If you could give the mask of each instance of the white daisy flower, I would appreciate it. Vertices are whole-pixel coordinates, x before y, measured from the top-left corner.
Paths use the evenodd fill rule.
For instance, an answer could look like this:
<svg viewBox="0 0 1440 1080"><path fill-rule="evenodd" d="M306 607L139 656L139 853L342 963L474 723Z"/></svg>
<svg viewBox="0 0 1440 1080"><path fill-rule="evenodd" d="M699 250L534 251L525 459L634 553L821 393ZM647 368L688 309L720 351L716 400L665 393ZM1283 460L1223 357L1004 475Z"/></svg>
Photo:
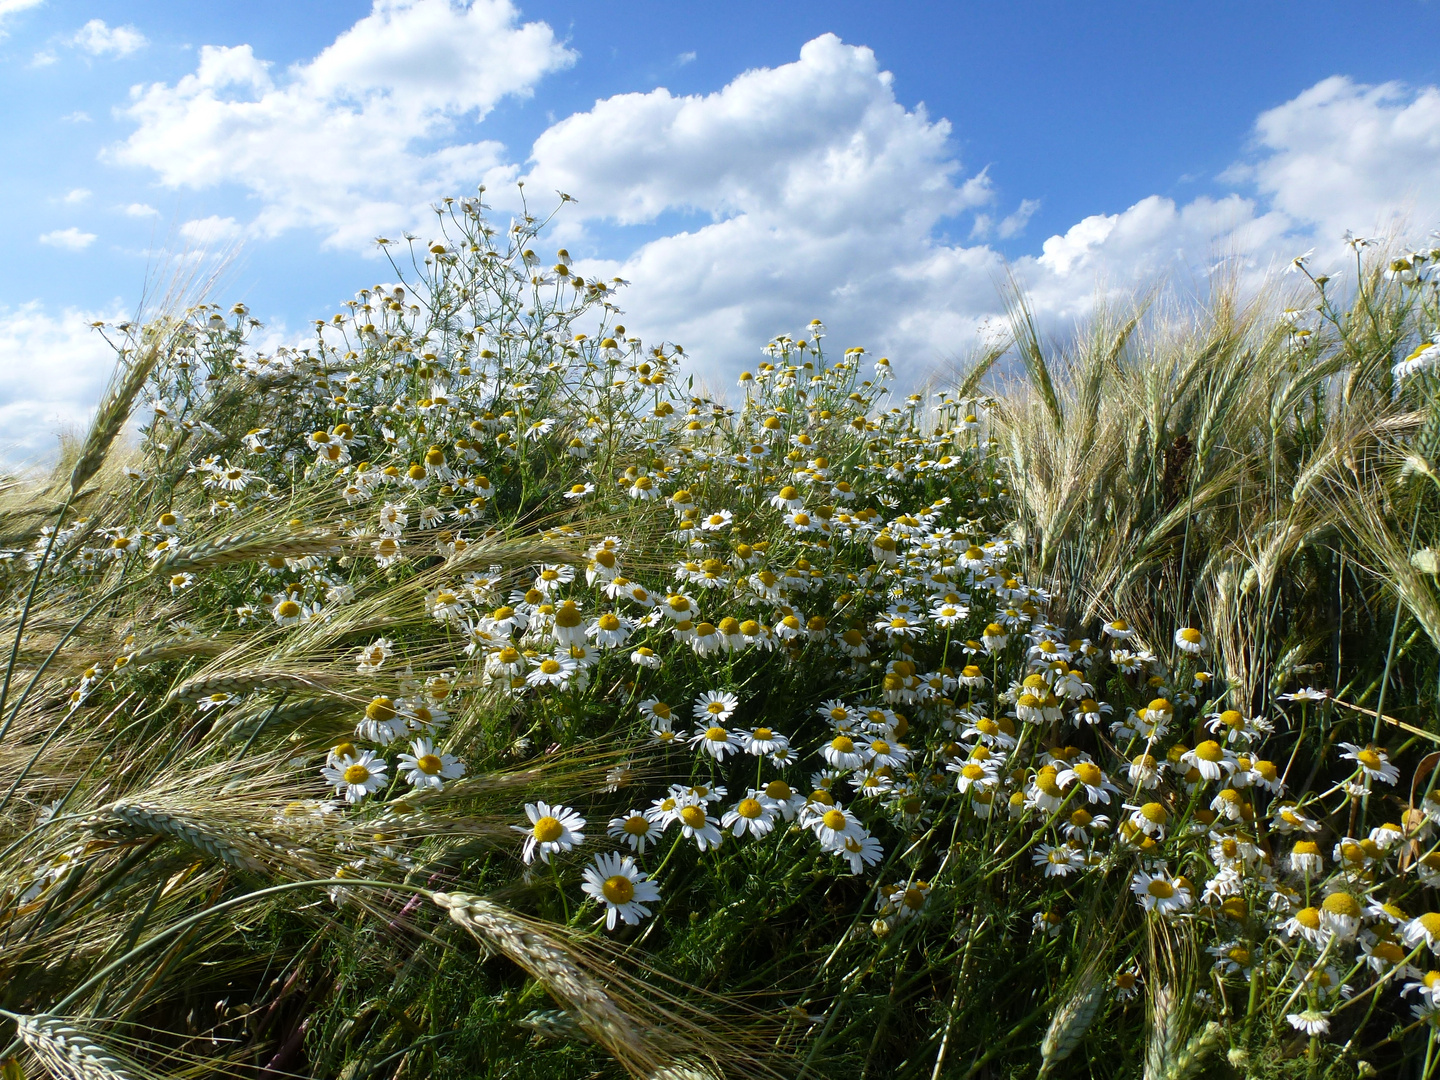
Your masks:
<svg viewBox="0 0 1440 1080"><path fill-rule="evenodd" d="M389 779L386 774L388 767L387 762L368 749L354 754L354 748L350 747L352 753L348 753L322 767L322 774L327 781L334 786L337 794L343 794L348 803L358 803L385 786Z"/></svg>
<svg viewBox="0 0 1440 1080"><path fill-rule="evenodd" d="M418 738L412 742L412 752L399 754L399 769L413 787L440 790L445 780L456 779L464 775L466 767L455 757L447 753L437 754L430 739Z"/></svg>
<svg viewBox="0 0 1440 1080"><path fill-rule="evenodd" d="M661 898L660 890L636 864L632 856L613 853L604 853L595 856L593 863L584 869L581 889L605 907L604 919L607 930L613 930L618 919L629 925L634 925L652 914L647 904L658 902Z"/></svg>
<svg viewBox="0 0 1440 1080"><path fill-rule="evenodd" d="M773 829L777 808L766 801L761 792L751 788L745 797L727 811L721 819L722 827L732 832L738 838L748 832L757 839L763 837Z"/></svg>
<svg viewBox="0 0 1440 1080"><path fill-rule="evenodd" d="M643 854L647 844L656 838L658 832L654 823L641 811L632 809L622 816L611 819L608 824L607 834L610 838L622 840L638 853Z"/></svg>
<svg viewBox="0 0 1440 1080"><path fill-rule="evenodd" d="M510 826L511 829L526 835L521 857L528 865L538 856L543 862L549 863L552 854L566 852L584 842L585 819L572 809L561 806L551 806L543 801L524 805L525 813L531 823L529 827Z"/></svg>

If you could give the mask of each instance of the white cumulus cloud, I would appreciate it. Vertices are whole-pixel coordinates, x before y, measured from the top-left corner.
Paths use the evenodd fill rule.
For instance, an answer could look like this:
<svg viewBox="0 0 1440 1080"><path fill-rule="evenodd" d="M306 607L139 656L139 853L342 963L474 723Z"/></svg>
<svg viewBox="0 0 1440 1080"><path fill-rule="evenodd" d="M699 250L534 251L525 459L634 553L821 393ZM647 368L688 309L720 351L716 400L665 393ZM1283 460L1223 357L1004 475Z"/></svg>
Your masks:
<svg viewBox="0 0 1440 1080"><path fill-rule="evenodd" d="M480 177L501 162L502 148L492 141L456 139L462 121L483 119L505 96L527 96L543 75L571 64L575 57L543 22L522 23L510 0L375 0L372 10L315 57L279 73L246 46L201 48L198 68L173 85L156 83L136 88L124 114L138 127L111 155L117 161L155 169L166 187L200 189L236 182L258 198L262 205L254 227L271 236L294 226L319 228L331 245L359 246L380 231L423 221L425 207L438 196L473 187Z"/></svg>
<svg viewBox="0 0 1440 1080"><path fill-rule="evenodd" d="M72 45L93 56L113 55L124 56L134 52L148 44L146 37L133 26L128 25L113 27L108 26L103 20L96 18L85 23L69 41Z"/></svg>
<svg viewBox="0 0 1440 1080"><path fill-rule="evenodd" d="M179 232L187 240L198 243L209 243L233 240L243 235L244 229L233 217L221 217L217 215L212 215L205 218L188 220L180 226Z"/></svg>
<svg viewBox="0 0 1440 1080"><path fill-rule="evenodd" d="M4 37L6 33L5 25L11 17L21 12L40 5L44 0L0 0L0 37Z"/></svg>
<svg viewBox="0 0 1440 1080"><path fill-rule="evenodd" d="M471 128L507 96L528 96L545 76L576 61L544 22L523 23L511 0L375 0L372 10L318 55L280 72L243 46L203 48L196 71L173 84L138 86L123 113L136 127L111 158L152 169L167 188L203 189L238 183L261 207L245 228L266 236L297 227L317 228L330 246L363 247L376 232L427 227L429 202L487 179L499 209L513 209L515 196L498 182L525 178L534 205L556 189L574 196L552 239L593 257L578 264L583 274L619 275L635 283L624 295L627 327L684 343L700 373L723 383L775 332L793 332L816 315L828 321L836 348L856 343L896 357L914 372L963 352L1001 308L999 285L1012 273L1029 289L1038 315L1053 325L1088 311L1100 288L1123 293L1162 279L1201 288L1217 267L1252 283L1312 244L1331 258L1345 228L1368 232L1402 219L1420 236L1440 220L1440 90L1330 78L1259 116L1243 158L1220 179L1232 188L1186 202L1155 195L1093 213L1008 261L989 242L1023 236L1045 191L998 192L986 171L968 171L957 156L949 121L902 102L871 51L827 34L806 43L793 63L746 71L710 94L676 95L663 88L605 98L543 130L522 163ZM643 226L648 240L627 247L615 225ZM208 228L232 233L241 224L216 215Z"/></svg>
<svg viewBox="0 0 1440 1080"><path fill-rule="evenodd" d="M1385 233L1405 224L1428 229L1440 222L1440 90L1433 86L1416 89L1394 82L1367 86L1339 76L1325 79L1287 102L1260 115L1254 130L1260 160L1231 170L1229 176L1251 180L1274 208L1328 236L1351 228L1358 233Z"/></svg>
<svg viewBox="0 0 1440 1080"><path fill-rule="evenodd" d="M13 307L0 307L0 452L0 459L12 462L36 461L54 453L58 434L83 432L115 364L115 354L90 324L95 321L121 319L117 312L96 313L68 309L54 314L37 302Z"/></svg>
<svg viewBox="0 0 1440 1080"><path fill-rule="evenodd" d="M1393 221L1398 210L1420 236L1440 217L1440 91L1327 80L1258 118L1249 160L1226 173L1243 191L1180 202L1156 194L1116 212L1092 215L1042 242L1038 254L1007 260L982 241L1020 235L1039 203L1029 198L1004 217L994 213L995 194L985 171L967 177L949 141L949 123L901 105L871 52L828 35L805 44L796 63L744 73L717 93L676 98L664 90L615 96L552 126L534 142L528 180L578 197L579 238L588 219L643 223L677 210L699 218L693 227L643 244L626 257L593 260L589 271L629 278L627 325L683 342L699 370L722 381L753 361L769 334L799 329L812 315L826 319L837 345L859 344L906 358L913 374L966 350L976 329L1000 313L999 284L1012 272L1028 289L1037 314L1051 326L1087 313L1100 289L1123 294L1162 280L1200 291L1216 270L1253 284L1312 243L1333 257L1346 227L1362 231ZM944 239L948 220L974 211L969 246Z"/></svg>
<svg viewBox="0 0 1440 1080"><path fill-rule="evenodd" d="M127 216L141 218L150 217L158 215L159 211L152 206L142 203L132 203L125 206L123 211Z"/></svg>
<svg viewBox="0 0 1440 1080"><path fill-rule="evenodd" d="M72 251L80 251L85 249L97 238L96 234L83 231L74 226L43 233L38 238L40 243Z"/></svg>

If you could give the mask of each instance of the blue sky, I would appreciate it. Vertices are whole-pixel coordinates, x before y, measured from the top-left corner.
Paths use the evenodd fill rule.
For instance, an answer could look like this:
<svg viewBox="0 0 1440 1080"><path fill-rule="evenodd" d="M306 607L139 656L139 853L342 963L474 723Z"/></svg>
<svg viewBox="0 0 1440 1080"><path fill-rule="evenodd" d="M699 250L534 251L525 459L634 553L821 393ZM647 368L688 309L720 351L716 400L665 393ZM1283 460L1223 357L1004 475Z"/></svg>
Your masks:
<svg viewBox="0 0 1440 1080"><path fill-rule="evenodd" d="M556 236L593 269L634 281L624 305L643 334L683 342L703 376L721 385L773 335L824 317L837 349L853 343L890 353L916 377L964 352L998 307L995 282L1010 268L1028 284L1041 315L1057 323L1085 315L1100 285L1124 291L1163 277L1197 288L1221 260L1257 283L1304 248L1332 258L1345 228L1423 236L1440 222L1440 3L970 4L585 4L491 0L212 4L0 1L0 218L11 253L0 265L0 411L12 458L42 453L60 427L79 425L106 372L106 356L84 324L132 309L159 248L244 242L218 300L245 300L281 339L383 274L365 240L424 222L426 203L485 179L502 219L513 205L513 179L527 177L531 195L562 186L578 199Z"/></svg>

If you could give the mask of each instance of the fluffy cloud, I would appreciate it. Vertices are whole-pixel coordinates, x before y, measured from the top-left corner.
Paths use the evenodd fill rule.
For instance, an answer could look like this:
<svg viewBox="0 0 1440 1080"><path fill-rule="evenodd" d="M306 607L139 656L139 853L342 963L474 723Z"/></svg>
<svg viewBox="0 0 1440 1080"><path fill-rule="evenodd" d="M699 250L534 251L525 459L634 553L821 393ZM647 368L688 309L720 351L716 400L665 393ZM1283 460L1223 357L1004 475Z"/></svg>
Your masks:
<svg viewBox="0 0 1440 1080"><path fill-rule="evenodd" d="M237 239L244 233L243 227L232 217L221 217L216 214L205 218L186 221L179 227L179 232L186 240L200 244L222 242ZM154 213L153 209L146 207L150 212Z"/></svg>
<svg viewBox="0 0 1440 1080"><path fill-rule="evenodd" d="M0 0L0 38L6 35L5 24L12 16L28 9L38 6L44 0Z"/></svg>
<svg viewBox="0 0 1440 1080"><path fill-rule="evenodd" d="M1019 235L1039 203L1028 198L1003 218L993 213L994 195L985 172L966 178L949 144L949 124L900 104L871 52L826 35L807 44L794 64L746 73L715 94L676 98L664 90L612 97L551 127L534 144L528 180L575 194L583 220L643 223L675 210L702 217L697 227L645 243L626 258L592 262L592 271L631 278L627 323L683 341L700 370L724 382L775 332L797 330L812 314L826 318L836 341L905 356L914 375L965 351L975 332L1000 314L999 284L1011 273L1026 286L1039 318L1054 327L1086 313L1104 292L1123 295L1161 280L1199 291L1214 272L1255 285L1300 250L1317 243L1323 257L1337 253L1342 231L1392 225L1398 209L1420 234L1440 216L1440 92L1329 79L1257 119L1250 159L1225 176L1251 191L1184 202L1152 195L1117 213L1093 215L1041 243L1039 254L1006 261L982 241ZM971 247L942 240L940 230L961 211L974 211Z"/></svg>
<svg viewBox="0 0 1440 1080"><path fill-rule="evenodd" d="M1394 82L1369 87L1339 76L1328 78L1258 118L1254 138L1262 155L1257 162L1232 169L1229 176L1251 181L1276 209L1330 237L1350 228L1360 233L1389 233L1409 225L1425 231L1440 222L1440 91L1434 85L1416 90Z"/></svg>
<svg viewBox="0 0 1440 1080"><path fill-rule="evenodd" d="M72 45L93 56L113 55L124 56L137 51L148 43L144 35L133 26L109 27L102 19L90 19L69 41Z"/></svg>
<svg viewBox="0 0 1440 1080"><path fill-rule="evenodd" d="M112 157L154 170L166 187L200 189L238 183L262 208L247 228L268 236L296 227L319 228L330 245L364 246L376 232L427 227L429 202L486 178L502 211L516 204L497 181L524 178L532 191L564 190L580 201L563 214L554 239L594 255L580 270L630 279L626 323L643 334L684 342L701 374L723 384L772 335L823 317L837 346L856 343L903 358L912 372L962 353L1001 309L999 284L1012 274L1029 289L1038 316L1053 325L1086 313L1101 289L1121 294L1164 279L1199 288L1216 269L1254 283L1306 246L1334 254L1342 230L1372 231L1402 213L1421 234L1440 216L1440 90L1326 80L1258 118L1246 158L1220 178L1235 189L1183 203L1156 195L1088 217L1008 263L988 242L1021 236L1040 202L1028 197L1002 205L986 172L967 173L955 154L949 121L901 103L872 52L827 34L804 45L794 63L745 72L714 93L676 96L663 88L608 98L543 130L522 165L494 141L476 140L463 122L481 120L507 95L529 95L544 76L576 60L543 22L523 23L511 0L375 0L373 10L316 57L278 73L245 46L202 49L198 68L175 84L139 86L124 113L137 127ZM655 225L674 219L687 226L626 250L616 225ZM241 225L214 215L182 226L185 236L231 234Z"/></svg>
<svg viewBox="0 0 1440 1080"><path fill-rule="evenodd" d="M0 459L14 463L39 460L54 452L57 434L83 431L115 364L114 353L90 324L101 319L119 320L121 314L66 310L58 314L49 313L37 302L13 308L0 307L0 370L6 372L0 386Z"/></svg>
<svg viewBox="0 0 1440 1080"><path fill-rule="evenodd" d="M827 34L804 45L795 63L744 73L714 94L677 97L664 90L612 97L549 128L534 144L527 185L568 191L581 200L576 215L632 223L652 221L669 210L702 215L701 226L650 242L621 262L594 263L594 271L618 274L636 283L625 300L637 327L682 341L721 378L773 335L821 315L848 342L863 340L874 348L914 346L972 326L995 297L992 277L1003 268L996 252L947 248L933 237L937 224L993 201L992 185L984 172L966 178L950 144L950 124L899 104L872 51ZM947 261L948 276L931 275L937 254ZM939 299L936 289L961 297L959 304Z"/></svg>
<svg viewBox="0 0 1440 1080"><path fill-rule="evenodd" d="M957 184L959 164L950 154L948 120L930 121L922 108L909 112L894 99L889 73L880 71L870 49L847 46L829 33L804 45L797 63L744 73L717 93L676 98L665 89L613 97L553 125L534 143L530 184L576 193L585 213L627 222L649 221L668 209L693 209L715 216L757 214L831 232L848 228L859 213L869 227L932 221L989 200L989 182L982 176Z"/></svg>
<svg viewBox="0 0 1440 1080"><path fill-rule="evenodd" d="M114 160L155 169L167 187L201 189L234 182L260 198L263 207L254 225L268 235L299 226L319 228L332 245L360 246L379 230L407 226L423 217L423 208L440 194L472 188L477 179L501 161L501 146L491 141L455 141L458 121L483 119L505 96L530 94L537 80L575 60L544 22L524 23L510 0L375 0L373 10L312 59L277 74L247 46L201 48L198 69L173 85L158 83L136 88L125 114L138 128L112 154Z"/></svg>
<svg viewBox="0 0 1440 1080"><path fill-rule="evenodd" d="M85 249L97 238L96 234L83 231L73 226L44 233L39 236L39 243L71 251L80 251Z"/></svg>

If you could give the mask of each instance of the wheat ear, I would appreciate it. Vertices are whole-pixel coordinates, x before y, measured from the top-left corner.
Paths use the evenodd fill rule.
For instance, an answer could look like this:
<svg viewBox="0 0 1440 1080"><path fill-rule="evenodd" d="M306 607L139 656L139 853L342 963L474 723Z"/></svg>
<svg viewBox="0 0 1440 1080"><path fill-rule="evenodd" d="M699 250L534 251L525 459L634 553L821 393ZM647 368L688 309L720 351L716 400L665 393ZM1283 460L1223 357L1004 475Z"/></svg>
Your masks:
<svg viewBox="0 0 1440 1080"><path fill-rule="evenodd" d="M214 830L193 817L142 803L118 802L109 807L109 814L137 830L171 837L234 868L254 872L263 872L264 866L244 851L226 834Z"/></svg>
<svg viewBox="0 0 1440 1080"><path fill-rule="evenodd" d="M434 892L433 901L448 911L451 917L485 945L501 953L536 979L575 1016L577 1022L593 1040L606 1048L623 1065L638 1075L652 1074L665 1064L645 1043L634 1023L614 1002L601 985L578 966L566 950L541 931L537 925L505 907L471 894Z"/></svg>
<svg viewBox="0 0 1440 1080"><path fill-rule="evenodd" d="M159 358L159 344L151 342L129 365L128 369L113 380L100 404L70 477L71 494L76 493L99 471L115 438L130 415L134 403Z"/></svg>
<svg viewBox="0 0 1440 1080"><path fill-rule="evenodd" d="M132 1068L76 1027L60 1018L42 1014L28 1015L8 1014L16 1021L18 1039L34 1053L44 1067L57 1076L74 1080L134 1080L136 1075Z"/></svg>
<svg viewBox="0 0 1440 1080"><path fill-rule="evenodd" d="M257 690L307 691L325 693L333 692L332 680L324 672L300 673L258 669L242 670L197 675L184 683L170 694L172 698L198 700L215 693L242 694Z"/></svg>
<svg viewBox="0 0 1440 1080"><path fill-rule="evenodd" d="M157 567L158 574L197 570L275 556L289 558L317 554L334 554L344 549L339 541L330 534L276 535L272 529L258 529L224 535L180 549Z"/></svg>
<svg viewBox="0 0 1440 1080"><path fill-rule="evenodd" d="M1105 984L1099 977L1099 963L1092 963L1082 970L1068 999L1054 1014L1041 1045L1042 1064L1038 1076L1042 1080L1050 1075L1053 1067L1073 1054L1091 1025L1104 998Z"/></svg>

